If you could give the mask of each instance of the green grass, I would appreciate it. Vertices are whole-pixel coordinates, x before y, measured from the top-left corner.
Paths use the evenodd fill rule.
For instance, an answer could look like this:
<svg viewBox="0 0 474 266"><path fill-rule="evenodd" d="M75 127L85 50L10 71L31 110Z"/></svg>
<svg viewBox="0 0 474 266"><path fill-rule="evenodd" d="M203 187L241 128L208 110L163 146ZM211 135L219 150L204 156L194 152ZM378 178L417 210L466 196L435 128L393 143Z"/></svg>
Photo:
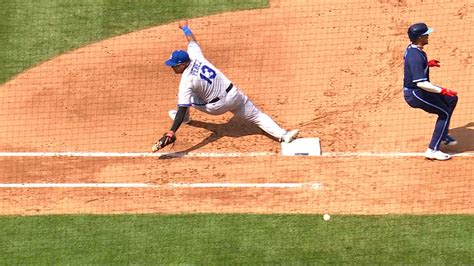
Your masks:
<svg viewBox="0 0 474 266"><path fill-rule="evenodd" d="M259 8L268 6L267 0L145 0L141 1L121 0L0 0L0 84L6 81L27 68L69 50L113 36L161 24L182 18L188 18L207 15L226 11Z"/></svg>
<svg viewBox="0 0 474 266"><path fill-rule="evenodd" d="M0 219L1 236L0 247L0 265L21 264L107 264L225 264L275 264L280 263L303 264L435 264L473 264L473 216L334 216L326 223L320 215L174 215L167 216L152 215L123 215L119 216L58 216L4 217Z"/></svg>

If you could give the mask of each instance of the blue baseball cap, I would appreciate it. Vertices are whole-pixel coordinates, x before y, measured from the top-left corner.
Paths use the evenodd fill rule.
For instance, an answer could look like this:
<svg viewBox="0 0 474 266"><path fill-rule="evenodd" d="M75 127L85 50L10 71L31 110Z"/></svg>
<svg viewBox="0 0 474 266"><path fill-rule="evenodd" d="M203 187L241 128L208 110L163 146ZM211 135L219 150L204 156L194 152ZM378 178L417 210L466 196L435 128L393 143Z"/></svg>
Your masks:
<svg viewBox="0 0 474 266"><path fill-rule="evenodd" d="M182 50L175 50L171 55L170 59L165 62L166 65L171 67L190 61L190 58L187 52Z"/></svg>

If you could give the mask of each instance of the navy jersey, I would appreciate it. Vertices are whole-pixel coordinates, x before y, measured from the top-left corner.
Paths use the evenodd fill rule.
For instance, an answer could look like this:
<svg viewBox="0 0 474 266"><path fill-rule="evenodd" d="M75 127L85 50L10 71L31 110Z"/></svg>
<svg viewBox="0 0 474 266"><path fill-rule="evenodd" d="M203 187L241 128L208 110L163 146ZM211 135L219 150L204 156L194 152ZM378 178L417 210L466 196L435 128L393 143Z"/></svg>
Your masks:
<svg viewBox="0 0 474 266"><path fill-rule="evenodd" d="M426 53L415 45L411 44L405 49L404 60L404 87L414 89L419 87L416 86L416 82L429 81L429 70L427 57Z"/></svg>

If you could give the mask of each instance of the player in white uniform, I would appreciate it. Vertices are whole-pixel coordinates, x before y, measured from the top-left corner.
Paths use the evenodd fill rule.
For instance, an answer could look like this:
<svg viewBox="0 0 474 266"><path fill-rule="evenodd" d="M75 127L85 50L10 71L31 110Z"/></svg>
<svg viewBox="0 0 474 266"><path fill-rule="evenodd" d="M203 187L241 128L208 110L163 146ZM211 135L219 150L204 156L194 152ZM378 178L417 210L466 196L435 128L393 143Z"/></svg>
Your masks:
<svg viewBox="0 0 474 266"><path fill-rule="evenodd" d="M219 115L230 112L255 124L279 141L284 142L291 142L298 134L300 130L292 130L288 131L283 129L268 116L257 108L248 97L235 86L231 82L227 77L205 58L198 44L194 35L189 28L187 21L180 21L179 26L183 31L189 43L187 52L182 50L177 50L173 52L170 59L164 63L171 67L176 74L182 74L179 87L178 96L178 111L172 110L168 113L174 121L171 128L158 142L153 145L152 149L153 153L176 140L175 133L182 123L189 123L190 119L189 114L189 107L193 107L203 112L213 115Z"/></svg>

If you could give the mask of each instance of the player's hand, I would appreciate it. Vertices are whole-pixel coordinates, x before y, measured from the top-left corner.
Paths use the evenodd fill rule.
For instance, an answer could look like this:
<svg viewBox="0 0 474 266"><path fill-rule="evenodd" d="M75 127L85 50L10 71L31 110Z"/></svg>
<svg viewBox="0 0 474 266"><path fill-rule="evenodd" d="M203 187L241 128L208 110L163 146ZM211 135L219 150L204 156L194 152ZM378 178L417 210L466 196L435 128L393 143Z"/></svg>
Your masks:
<svg viewBox="0 0 474 266"><path fill-rule="evenodd" d="M176 137L174 132L172 131L168 131L159 139L157 143L155 143L152 147L152 152L155 152L165 147L170 144L174 143L176 141Z"/></svg>
<svg viewBox="0 0 474 266"><path fill-rule="evenodd" d="M441 94L444 95L451 97L453 97L457 95L457 92L455 91L444 88L441 88Z"/></svg>
<svg viewBox="0 0 474 266"><path fill-rule="evenodd" d="M186 20L183 20L179 21L179 28L182 29L184 28L182 27L187 27L188 25L188 21Z"/></svg>
<svg viewBox="0 0 474 266"><path fill-rule="evenodd" d="M428 67L440 67L439 63L441 63L437 60L429 60L428 63Z"/></svg>

